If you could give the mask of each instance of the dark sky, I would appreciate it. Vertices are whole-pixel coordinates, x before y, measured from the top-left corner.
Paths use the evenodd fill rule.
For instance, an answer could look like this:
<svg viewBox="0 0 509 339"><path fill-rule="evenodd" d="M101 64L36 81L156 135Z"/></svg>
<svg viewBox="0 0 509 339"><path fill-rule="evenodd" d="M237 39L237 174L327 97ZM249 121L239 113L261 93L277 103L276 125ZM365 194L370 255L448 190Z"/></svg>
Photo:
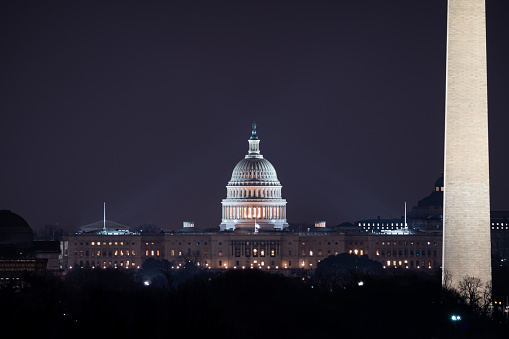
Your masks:
<svg viewBox="0 0 509 339"><path fill-rule="evenodd" d="M289 223L325 221L330 225L372 217L401 217L405 200L410 208L430 192L443 169L443 143L445 94L446 0L272 1L4 1L0 3L0 99L1 125L0 209L9 209L25 218L34 229L57 221L68 232L103 218L103 202L107 203L107 218L134 227L148 222L170 230L181 227L183 220L193 220L198 228L217 227L220 222L221 203L234 166L247 152L251 122L256 119L262 154L275 166L287 203ZM509 179L507 175L509 72L509 1L487 0L488 74L492 210L509 210Z"/></svg>

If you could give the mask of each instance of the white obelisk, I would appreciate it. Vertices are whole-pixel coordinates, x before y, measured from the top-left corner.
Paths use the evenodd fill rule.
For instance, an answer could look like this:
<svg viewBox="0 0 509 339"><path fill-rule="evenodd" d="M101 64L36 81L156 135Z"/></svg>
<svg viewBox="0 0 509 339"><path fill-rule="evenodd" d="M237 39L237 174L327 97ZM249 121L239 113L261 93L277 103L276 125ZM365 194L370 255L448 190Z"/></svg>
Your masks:
<svg viewBox="0 0 509 339"><path fill-rule="evenodd" d="M491 282L490 208L489 180L487 82L485 0L448 0L446 84L444 186L443 283L451 282L451 287L457 288L460 281L468 276L480 278L483 284Z"/></svg>

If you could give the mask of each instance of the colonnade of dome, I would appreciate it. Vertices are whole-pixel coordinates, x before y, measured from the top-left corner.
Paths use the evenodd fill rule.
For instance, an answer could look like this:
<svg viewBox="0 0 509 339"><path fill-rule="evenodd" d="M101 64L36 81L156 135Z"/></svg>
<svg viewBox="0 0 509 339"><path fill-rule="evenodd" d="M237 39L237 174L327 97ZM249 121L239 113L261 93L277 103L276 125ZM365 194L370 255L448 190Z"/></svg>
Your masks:
<svg viewBox="0 0 509 339"><path fill-rule="evenodd" d="M279 187L227 187L227 198L281 198L281 186Z"/></svg>

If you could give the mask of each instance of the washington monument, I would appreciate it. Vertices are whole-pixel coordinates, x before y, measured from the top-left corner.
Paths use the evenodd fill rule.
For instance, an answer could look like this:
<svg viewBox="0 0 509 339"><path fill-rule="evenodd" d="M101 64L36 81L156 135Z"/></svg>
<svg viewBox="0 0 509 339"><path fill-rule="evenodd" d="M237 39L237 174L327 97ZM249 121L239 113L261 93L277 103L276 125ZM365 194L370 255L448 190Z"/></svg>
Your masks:
<svg viewBox="0 0 509 339"><path fill-rule="evenodd" d="M444 184L443 284L450 283L452 287L457 288L460 281L467 277L480 278L483 285L491 282L490 208L488 134L487 83L485 0L448 0L448 7L446 79L446 86Z"/></svg>

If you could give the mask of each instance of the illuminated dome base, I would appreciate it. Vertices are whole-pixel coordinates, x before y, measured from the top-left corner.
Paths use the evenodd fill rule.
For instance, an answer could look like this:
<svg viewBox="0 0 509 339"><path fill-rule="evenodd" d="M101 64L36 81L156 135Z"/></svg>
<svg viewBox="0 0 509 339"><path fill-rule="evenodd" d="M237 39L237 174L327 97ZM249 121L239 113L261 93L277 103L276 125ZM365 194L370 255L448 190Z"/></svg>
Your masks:
<svg viewBox="0 0 509 339"><path fill-rule="evenodd" d="M237 230L239 229L256 231L261 230L283 230L287 228L288 224L286 220L286 201L283 199L274 199L273 204L267 201L247 201L237 202L230 199L223 199L223 219L220 228L221 231L230 230Z"/></svg>

